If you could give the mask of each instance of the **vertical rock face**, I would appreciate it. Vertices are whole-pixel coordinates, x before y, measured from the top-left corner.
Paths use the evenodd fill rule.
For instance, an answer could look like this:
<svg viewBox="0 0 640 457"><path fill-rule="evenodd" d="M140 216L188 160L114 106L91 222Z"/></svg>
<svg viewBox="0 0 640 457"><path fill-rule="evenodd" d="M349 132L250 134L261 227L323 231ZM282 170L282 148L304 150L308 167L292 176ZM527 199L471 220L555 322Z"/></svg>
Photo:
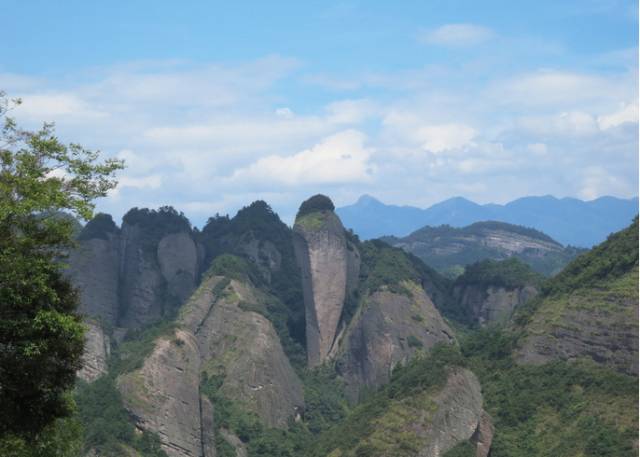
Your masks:
<svg viewBox="0 0 640 457"><path fill-rule="evenodd" d="M306 330L308 361L310 366L316 366L326 360L332 349L346 296L349 278L357 277L357 254L353 254L348 249L345 231L339 219L332 210L317 210L298 217L294 226L294 246L296 255L302 274L303 288L306 316Z"/></svg>
<svg viewBox="0 0 640 457"><path fill-rule="evenodd" d="M120 376L117 382L127 409L134 416L137 427L158 434L162 448L169 457L202 457L202 447L201 410L199 389L200 375L200 361L197 344L192 334L178 329L173 336L162 337L156 341L154 351L145 361L143 367L139 370Z"/></svg>
<svg viewBox="0 0 640 457"><path fill-rule="evenodd" d="M119 281L119 237L117 232L104 234L104 238L81 239L77 248L70 252L68 261L69 265L68 273L73 283L80 291L80 313L98 320L108 325L115 325L118 319Z"/></svg>
<svg viewBox="0 0 640 457"><path fill-rule="evenodd" d="M110 354L110 341L109 336L105 334L102 327L98 324L91 321L86 321L87 329L85 336L85 347L83 357L83 368L77 374L80 378L88 382L92 382L102 375L106 373L108 368L107 361Z"/></svg>
<svg viewBox="0 0 640 457"><path fill-rule="evenodd" d="M157 253L157 257L161 273L166 282L167 292L168 296L175 301L179 305L189 298L195 287L198 276L198 254L196 244L189 233L182 232L169 234L163 237L158 244Z"/></svg>
<svg viewBox="0 0 640 457"><path fill-rule="evenodd" d="M481 387L475 375L467 369L457 369L449 375L446 385L434 400L436 409L429 427L421 433L425 440L425 445L418 455L422 457L439 457L459 443L473 438L479 428L484 427L486 430L488 417L483 410L483 400L481 392ZM483 450L476 446L476 455L482 455ZM486 443L481 446L484 449Z"/></svg>
<svg viewBox="0 0 640 457"><path fill-rule="evenodd" d="M441 342L450 343L454 341L452 331L444 321L423 289L413 283L406 282L405 286L410 293L406 294L394 293L386 290L375 292L365 299L362 310L353 320L345 338L346 342L338 360L338 368L347 383L347 393L351 401L357 401L360 392L365 388L375 388L389 381L393 368L399 363L406 362L417 349L428 349Z"/></svg>
<svg viewBox="0 0 640 457"><path fill-rule="evenodd" d="M509 319L515 308L520 306L530 299L537 295L538 291L536 287L529 285L509 289L504 287L494 286L469 285L465 287L459 286L454 287L453 292L454 299L459 302L461 307L467 310L473 321L478 323L483 326L498 323L504 323Z"/></svg>
<svg viewBox="0 0 640 457"><path fill-rule="evenodd" d="M288 419L302 409L304 404L302 384L286 357L274 328L270 321L260 314L246 310L261 303L260 293L245 283L233 280L216 296L211 292L223 278L215 277L205 281L185 307L181 321L195 336L203 363L203 370L210 376L218 376L224 379L220 389L224 395L243 404L246 408L256 413L268 426L286 428Z"/></svg>
<svg viewBox="0 0 640 457"><path fill-rule="evenodd" d="M121 323L123 327L132 328L137 328L158 320L163 314L165 284L157 261L153 246L149 247L140 227L133 225L123 224L122 230L121 291L121 308L123 312Z"/></svg>
<svg viewBox="0 0 640 457"><path fill-rule="evenodd" d="M476 457L487 457L489 454L495 430L492 421L491 417L487 412L483 412L474 435L471 438L471 443L476 447Z"/></svg>
<svg viewBox="0 0 640 457"><path fill-rule="evenodd" d="M178 320L178 330L157 339L152 353L145 361L141 369L119 376L118 386L127 408L132 415L138 427L158 434L165 452L171 457L215 457L213 406L200 390L201 373L223 379L220 391L223 395L257 414L267 426L286 428L288 419L304 408L302 384L289 363L271 322L262 315L242 308L258 308L261 303L260 293L247 284L221 277L208 277L184 307Z"/></svg>

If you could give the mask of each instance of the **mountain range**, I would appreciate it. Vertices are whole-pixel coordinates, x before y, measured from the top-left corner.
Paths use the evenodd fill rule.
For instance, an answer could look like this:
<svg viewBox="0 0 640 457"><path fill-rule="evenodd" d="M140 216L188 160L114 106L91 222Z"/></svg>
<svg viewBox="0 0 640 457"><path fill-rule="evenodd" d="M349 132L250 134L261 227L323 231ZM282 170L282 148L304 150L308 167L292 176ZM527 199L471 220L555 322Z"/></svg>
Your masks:
<svg viewBox="0 0 640 457"><path fill-rule="evenodd" d="M446 225L435 227L426 226L405 237L400 238L391 236L379 238L394 246L399 247L420 258L423 262L449 277L454 277L462 273L468 265L487 259L502 260L511 257L519 259L541 274L548 276L555 274L585 249L569 246L565 247L545 234L537 230L501 222L477 222L465 227L457 228Z"/></svg>
<svg viewBox="0 0 640 457"><path fill-rule="evenodd" d="M109 215L99 214L79 231L78 246L69 254L67 274L79 290L82 316L87 327L85 352L74 395L84 439L80 456L203 457L425 457L624 456L637 454L638 220L594 249L577 257L553 278L546 279L516 257L470 264L454 281L446 278L415 256L379 240L364 241L344 227L330 199L319 194L303 202L291 229L263 201L253 202L232 217L212 216L202 230L194 229L186 217L171 207L129 210L119 227ZM557 247L546 235L517 227L520 234Z"/></svg>
<svg viewBox="0 0 640 457"><path fill-rule="evenodd" d="M584 201L573 198L558 198L551 196L534 196L520 198L503 205L495 204L478 204L461 197L451 198L425 209L408 206L387 205L368 195L362 195L355 204L342 207L336 210L346 227L351 229L364 239L378 238L384 236L392 236L403 237L425 226L449 225L453 227L463 227L480 221L499 221L533 228L543 232L562 244L589 248L605 240L608 235L627 226L638 213L638 198L623 199L605 196L591 201Z"/></svg>

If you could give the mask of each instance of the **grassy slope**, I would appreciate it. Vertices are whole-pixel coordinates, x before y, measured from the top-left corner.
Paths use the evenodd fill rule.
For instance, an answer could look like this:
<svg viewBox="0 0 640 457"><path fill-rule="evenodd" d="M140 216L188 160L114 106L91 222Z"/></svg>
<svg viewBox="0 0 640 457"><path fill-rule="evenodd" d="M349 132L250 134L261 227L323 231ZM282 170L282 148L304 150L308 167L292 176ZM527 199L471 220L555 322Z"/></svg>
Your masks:
<svg viewBox="0 0 640 457"><path fill-rule="evenodd" d="M605 242L574 260L565 270L545 283L542 295L521 309L515 318L518 329L522 329L526 335L537 335L549 338L560 329L568 329L588 340L589 336L576 322L576 318L589 322L590 327L599 329L600 333L619 332L638 333L638 223L637 218L631 226L610 236Z"/></svg>
<svg viewBox="0 0 640 457"><path fill-rule="evenodd" d="M509 330L484 330L469 334L462 342L462 351L469 365L482 381L486 409L493 417L496 428L492 457L547 456L637 456L638 378L619 373L588 360L571 363L557 360L540 366L517 365L512 356L523 331L546 334L556 325L572 325L563 319L574 310L594 312L610 326L613 321L637 327L638 281L638 228L637 220L629 228L613 235L604 243L573 261L564 271L545 283L543 296L532 302L517 315L517 324Z"/></svg>
<svg viewBox="0 0 640 457"><path fill-rule="evenodd" d="M637 455L638 378L621 374L587 361L576 363L557 361L540 366L517 365L511 355L515 342L514 334L493 330L482 330L468 337L462 342L462 350L469 366L478 376L482 384L486 410L492 415L496 429L492 450L492 457L571 456L604 456L619 457Z"/></svg>

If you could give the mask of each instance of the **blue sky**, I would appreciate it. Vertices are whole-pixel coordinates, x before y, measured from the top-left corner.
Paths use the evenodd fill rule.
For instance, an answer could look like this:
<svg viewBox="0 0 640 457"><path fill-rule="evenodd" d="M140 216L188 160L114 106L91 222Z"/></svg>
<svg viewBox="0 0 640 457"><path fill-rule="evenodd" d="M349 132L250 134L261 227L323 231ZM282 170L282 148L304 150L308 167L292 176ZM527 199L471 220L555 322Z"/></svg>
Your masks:
<svg viewBox="0 0 640 457"><path fill-rule="evenodd" d="M33 127L42 121L55 121L61 137L127 160L118 189L99 203L99 209L119 216L130 207L174 205L199 225L211 214L232 212L258 198L266 199L289 222L302 198L323 191L342 206L366 192L390 203L426 206L457 194L481 203L502 203L521 196L549 194L590 199L603 195L638 195L638 3L620 0L508 2L497 1L309 2L27 1L0 0L5 42L0 48L0 88L25 101L14 114L22 124Z"/></svg>

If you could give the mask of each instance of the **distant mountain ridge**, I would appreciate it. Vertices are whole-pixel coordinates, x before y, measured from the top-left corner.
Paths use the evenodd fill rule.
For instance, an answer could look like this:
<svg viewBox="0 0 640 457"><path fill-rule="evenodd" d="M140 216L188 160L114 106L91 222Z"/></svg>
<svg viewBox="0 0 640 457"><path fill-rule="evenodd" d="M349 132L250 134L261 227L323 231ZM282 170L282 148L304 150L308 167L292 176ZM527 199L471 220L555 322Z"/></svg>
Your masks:
<svg viewBox="0 0 640 457"><path fill-rule="evenodd" d="M582 249L569 246L565 247L547 235L535 229L520 226L502 222L479 222L460 228L444 225L436 227L426 226L402 238L390 236L380 238L384 242L400 248L418 257L426 264L443 274L453 277L463 272L466 266L486 259L499 260L515 257L527 264L535 271L547 276L557 273L570 261L582 251Z"/></svg>
<svg viewBox="0 0 640 457"><path fill-rule="evenodd" d="M480 205L462 197L454 197L424 209L408 206L386 205L370 195L363 195L354 204L335 209L346 227L352 229L364 239L392 236L402 237L425 226L449 225L453 227L463 227L480 221L499 221L534 228L545 233L562 244L583 247L590 247L605 240L608 235L627 226L638 213L638 197L627 199L606 196L590 201L584 201L573 198L557 198L550 195L523 197L503 205L491 204Z"/></svg>

